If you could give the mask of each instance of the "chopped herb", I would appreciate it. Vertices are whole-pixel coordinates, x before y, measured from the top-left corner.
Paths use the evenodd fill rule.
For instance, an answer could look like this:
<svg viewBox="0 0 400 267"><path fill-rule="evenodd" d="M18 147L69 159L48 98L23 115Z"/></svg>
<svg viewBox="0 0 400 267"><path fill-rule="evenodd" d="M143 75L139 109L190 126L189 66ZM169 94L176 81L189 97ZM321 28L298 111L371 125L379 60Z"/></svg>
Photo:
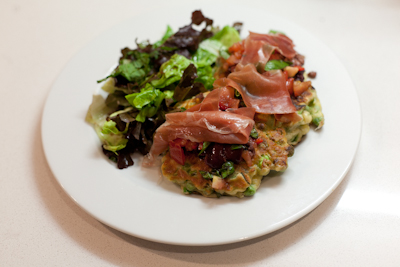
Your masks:
<svg viewBox="0 0 400 267"><path fill-rule="evenodd" d="M191 171L191 168L189 163L185 163L182 167L182 170L188 173Z"/></svg>
<svg viewBox="0 0 400 267"><path fill-rule="evenodd" d="M222 166L222 167L219 171L220 174L222 178L225 178L234 173L235 171L233 162L230 161L226 161Z"/></svg>
<svg viewBox="0 0 400 267"><path fill-rule="evenodd" d="M191 194L191 190L190 192L186 187L183 187L183 193L186 194Z"/></svg>
<svg viewBox="0 0 400 267"><path fill-rule="evenodd" d="M282 69L286 67L291 65L293 63L281 60L271 60L267 62L265 66L265 71L276 70Z"/></svg>
<svg viewBox="0 0 400 267"><path fill-rule="evenodd" d="M187 173L191 176L196 176L197 175L197 171L195 170L191 170Z"/></svg>
<svg viewBox="0 0 400 267"><path fill-rule="evenodd" d="M184 107L180 107L180 108L182 112L188 110Z"/></svg>
<svg viewBox="0 0 400 267"><path fill-rule="evenodd" d="M191 192L195 190L196 188L190 181L186 181L185 184L185 188L189 191Z"/></svg>
<svg viewBox="0 0 400 267"><path fill-rule="evenodd" d="M199 171L203 178L206 179L212 179L213 177L214 176L210 173L205 171Z"/></svg>
<svg viewBox="0 0 400 267"><path fill-rule="evenodd" d="M243 145L232 145L231 148L231 150L236 150L241 149L246 147Z"/></svg>
<svg viewBox="0 0 400 267"><path fill-rule="evenodd" d="M202 154L211 143L206 141L207 142L203 142L203 145L201 150L198 155Z"/></svg>
<svg viewBox="0 0 400 267"><path fill-rule="evenodd" d="M253 128L250 134L251 137L255 139L258 138L258 133L256 129L254 128Z"/></svg>
<svg viewBox="0 0 400 267"><path fill-rule="evenodd" d="M235 89L234 94L235 97L238 98L241 96L240 92Z"/></svg>

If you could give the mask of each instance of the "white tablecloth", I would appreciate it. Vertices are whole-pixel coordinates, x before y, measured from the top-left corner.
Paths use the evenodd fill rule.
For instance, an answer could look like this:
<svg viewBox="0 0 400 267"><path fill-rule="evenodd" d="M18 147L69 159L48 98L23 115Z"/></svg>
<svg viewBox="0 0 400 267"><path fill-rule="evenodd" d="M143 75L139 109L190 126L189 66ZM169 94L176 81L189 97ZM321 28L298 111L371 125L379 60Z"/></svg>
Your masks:
<svg viewBox="0 0 400 267"><path fill-rule="evenodd" d="M399 84L400 66L400 2L395 0L345 1L246 1L246 4L275 13L302 26L323 41L336 53L347 69L357 88L363 117L361 141L353 165L341 184L322 204L304 218L274 233L241 243L209 247L190 247L172 246L150 242L121 233L97 221L76 205L58 184L48 166L42 147L40 125L44 103L53 83L71 57L101 32L139 13L151 12L152 8L175 5L179 8L180 1L109 1L105 0L85 1L6 0L0 2L0 67L1 79L0 114L1 118L0 161L0 266L259 266L400 266L400 194L399 154L400 88ZM236 1L228 1L226 5L233 5ZM203 3L211 5L211 1Z"/></svg>

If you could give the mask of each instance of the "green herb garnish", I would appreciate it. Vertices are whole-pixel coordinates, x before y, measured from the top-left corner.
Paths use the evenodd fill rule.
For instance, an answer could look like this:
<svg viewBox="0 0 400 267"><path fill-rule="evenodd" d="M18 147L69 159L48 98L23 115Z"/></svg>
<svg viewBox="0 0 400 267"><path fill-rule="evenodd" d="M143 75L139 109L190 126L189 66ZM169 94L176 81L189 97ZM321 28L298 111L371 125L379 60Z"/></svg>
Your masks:
<svg viewBox="0 0 400 267"><path fill-rule="evenodd" d="M211 143L206 141L207 142L203 142L203 145L201 150L198 155L202 154Z"/></svg>
<svg viewBox="0 0 400 267"><path fill-rule="evenodd" d="M264 71L277 70L282 69L286 67L287 66L289 66L293 63L281 60L271 60L267 62L264 69L266 70Z"/></svg>
<svg viewBox="0 0 400 267"><path fill-rule="evenodd" d="M225 178L234 173L235 171L233 162L230 161L226 161L222 166L222 167L219 171L220 174L222 178Z"/></svg>
<svg viewBox="0 0 400 267"><path fill-rule="evenodd" d="M213 177L214 176L210 173L205 171L199 171L203 178L206 179L212 179Z"/></svg>
<svg viewBox="0 0 400 267"><path fill-rule="evenodd" d="M243 145L231 145L231 150L236 150L244 148L243 149L246 147Z"/></svg>
<svg viewBox="0 0 400 267"><path fill-rule="evenodd" d="M255 139L258 138L258 133L256 129L254 128L253 128L250 134L251 137Z"/></svg>

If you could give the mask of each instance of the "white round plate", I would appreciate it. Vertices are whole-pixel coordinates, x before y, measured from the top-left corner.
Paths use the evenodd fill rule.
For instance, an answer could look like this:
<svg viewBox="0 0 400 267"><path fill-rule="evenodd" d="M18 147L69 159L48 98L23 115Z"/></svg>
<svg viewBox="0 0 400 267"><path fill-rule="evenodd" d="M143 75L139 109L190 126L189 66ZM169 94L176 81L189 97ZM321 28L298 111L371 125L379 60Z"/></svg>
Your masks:
<svg viewBox="0 0 400 267"><path fill-rule="evenodd" d="M203 13L214 20L214 25L224 26L239 21L244 23L242 37L247 36L249 30L266 34L271 29L283 31L295 42L297 51L306 56L306 71L316 70L318 74L313 84L321 101L326 120L325 126L318 132L311 130L303 141L296 147L294 156L289 159L289 168L282 174L266 178L254 197L240 199L231 197L211 199L193 195L183 195L180 188L160 176L160 169L145 169L141 167L141 155L134 155L135 166L120 171L101 153L100 142L91 126L84 120L94 92L98 89L97 80L105 77L110 68L118 62L121 48L128 47L135 48L135 37L140 41L148 39L153 42L161 38L168 23L175 30L190 23L191 12L197 8L188 6L153 11L133 18L107 31L87 45L70 61L57 79L47 99L42 120L42 134L44 150L50 167L59 183L77 204L98 220L120 231L140 238L163 243L181 245L213 245L237 242L257 237L277 230L301 218L319 205L340 183L351 165L359 142L361 123L361 115L356 91L348 74L335 55L324 44L300 27L265 11L243 7L216 6L202 9Z"/></svg>

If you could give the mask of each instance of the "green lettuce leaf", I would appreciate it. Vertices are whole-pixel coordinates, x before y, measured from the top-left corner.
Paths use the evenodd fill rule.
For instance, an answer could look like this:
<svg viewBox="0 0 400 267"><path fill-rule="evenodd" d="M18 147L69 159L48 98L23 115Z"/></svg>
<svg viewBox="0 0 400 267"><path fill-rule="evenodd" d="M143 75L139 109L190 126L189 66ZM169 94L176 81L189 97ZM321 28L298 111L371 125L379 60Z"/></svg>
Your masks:
<svg viewBox="0 0 400 267"><path fill-rule="evenodd" d="M124 133L126 133L128 126L128 124L126 128L122 133L116 128L116 124L113 120L107 121L106 119L108 115L114 110L106 106L105 101L103 97L99 95L94 95L93 98L92 103L89 108L88 112L86 116L86 121L91 124L92 124L97 134L103 145L104 149L117 153L116 151L120 150L126 147L128 141L125 137Z"/></svg>
<svg viewBox="0 0 400 267"><path fill-rule="evenodd" d="M240 41L240 37L238 32L234 28L229 26L225 26L221 31L217 32L214 36L210 38L205 40L199 44L199 48L193 56L193 62L197 69L197 73L198 77L194 82L200 82L204 84L205 88L212 89L214 80L214 74L212 66L216 61L219 56L221 56L225 58L229 57L228 48L235 43Z"/></svg>
<svg viewBox="0 0 400 267"><path fill-rule="evenodd" d="M157 114L162 102L166 97L171 99L171 91L167 91L163 92L158 89L155 89L149 82L139 93L135 93L127 95L125 97L131 105L140 111L136 117L136 120L140 122L144 122L147 117L152 117Z"/></svg>
<svg viewBox="0 0 400 267"><path fill-rule="evenodd" d="M172 28L168 25L165 33L161 40L158 41L153 44L153 48L157 48L161 46L168 38L174 34Z"/></svg>
<svg viewBox="0 0 400 267"><path fill-rule="evenodd" d="M110 77L114 77L121 76L128 80L130 82L135 82L139 83L143 81L147 76L150 70L150 55L146 53L140 52L136 50L128 51L127 55L132 56L135 60L127 59L121 59L119 66L115 69L113 73L105 78L98 81L101 82L105 80Z"/></svg>
<svg viewBox="0 0 400 267"><path fill-rule="evenodd" d="M98 133L100 140L102 140L104 149L111 151L115 153L119 150L125 148L128 141L124 135L127 131L129 126L127 123L125 130L122 132L117 129L116 124L114 121L111 120L104 123L100 133Z"/></svg>
<svg viewBox="0 0 400 267"><path fill-rule="evenodd" d="M167 86L180 80L182 76L185 69L190 65L191 61L185 57L181 55L177 54L174 54L168 61L163 64L162 65L160 69L160 74L161 74L159 79L151 81L151 85L155 87L156 88L162 88L167 87Z"/></svg>
<svg viewBox="0 0 400 267"><path fill-rule="evenodd" d="M234 44L235 43L241 41L239 33L235 28L229 26L225 26L223 29L218 32L212 37L209 39L214 40L216 40L222 43L222 45L223 45L228 48Z"/></svg>

